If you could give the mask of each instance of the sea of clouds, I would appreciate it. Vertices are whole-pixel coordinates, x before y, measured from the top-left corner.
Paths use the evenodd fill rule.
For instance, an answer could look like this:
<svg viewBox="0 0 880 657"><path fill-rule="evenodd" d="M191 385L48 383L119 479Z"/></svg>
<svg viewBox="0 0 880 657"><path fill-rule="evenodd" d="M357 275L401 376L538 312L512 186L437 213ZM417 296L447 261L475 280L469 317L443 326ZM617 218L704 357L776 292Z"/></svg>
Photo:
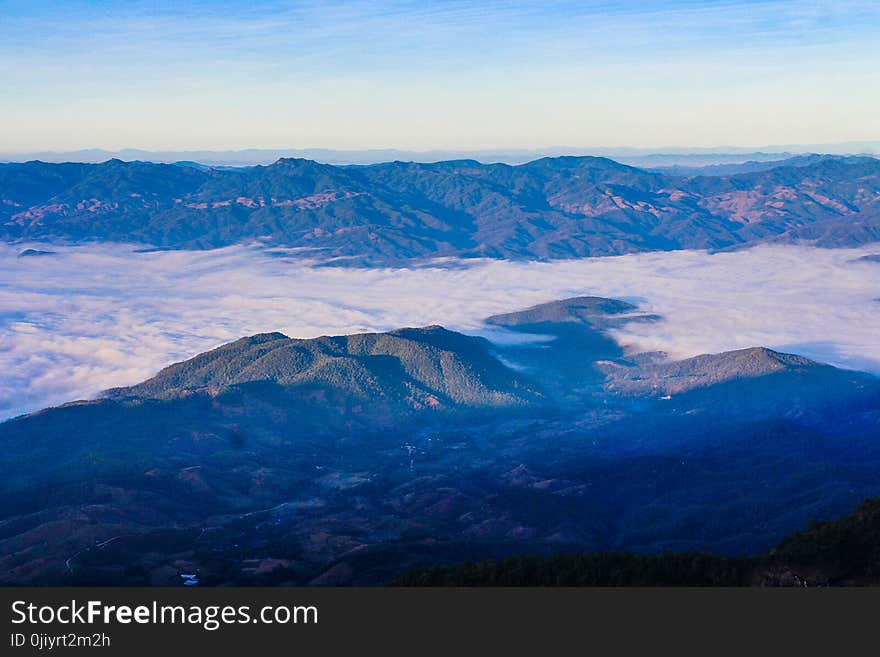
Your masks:
<svg viewBox="0 0 880 657"><path fill-rule="evenodd" d="M832 250L793 246L762 246L748 250L712 254L698 250L540 263L500 261L443 262L429 267L364 269L313 265L296 256L242 246L210 251L138 252L135 247L123 245L52 247L54 256L18 257L24 246L0 245L0 419L71 400L92 397L108 387L137 383L167 365L241 336L270 331L306 337L438 324L463 331L490 335L480 321L487 316L555 299L588 294L628 300L665 318L657 323L631 323L615 334L631 351L663 350L675 357L760 345L804 355L838 366L880 372L880 263L855 261L859 256L880 252L880 247Z"/></svg>

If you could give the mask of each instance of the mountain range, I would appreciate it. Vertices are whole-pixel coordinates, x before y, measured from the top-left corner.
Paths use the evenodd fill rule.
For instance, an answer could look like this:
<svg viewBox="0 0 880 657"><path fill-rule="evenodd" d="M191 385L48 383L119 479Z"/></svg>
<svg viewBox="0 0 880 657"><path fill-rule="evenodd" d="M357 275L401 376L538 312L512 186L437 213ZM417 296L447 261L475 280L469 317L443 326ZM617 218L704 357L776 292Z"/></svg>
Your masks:
<svg viewBox="0 0 880 657"><path fill-rule="evenodd" d="M864 497L880 494L880 379L759 347L674 361L660 353L626 354L607 332L625 322L658 319L621 300L581 296L487 318L487 324L527 339L495 343L435 326L304 340L272 332L244 338L166 368L145 382L0 423L0 466L7 475L0 484L0 581L6 584L180 584L180 573L197 574L202 584L379 584L422 566L523 554L625 550L638 554L708 550L735 557L762 552L812 520L840 517Z"/></svg>
<svg viewBox="0 0 880 657"><path fill-rule="evenodd" d="M553 157L565 155L607 157L632 166L649 167L687 166L694 167L778 160L803 154L818 153L845 155L880 153L880 141L784 145L770 145L758 148L738 147L696 147L658 150L654 149L625 147L607 148L552 147L540 149L442 150L416 151L389 148L353 150L328 149L324 148L161 151L129 148L119 150L89 149L70 151L0 152L0 162L21 162L28 161L100 163L112 159L137 160L161 163L189 162L207 167L238 167L270 164L280 158L303 158L329 164L350 165L364 165L398 160L429 163L444 160L471 159L489 163L520 164L544 157Z"/></svg>
<svg viewBox="0 0 880 657"><path fill-rule="evenodd" d="M736 248L766 242L810 242L820 246L854 246L880 240L880 162L877 158L826 156L779 162L779 166L730 175L681 176L635 168L597 157L546 158L515 166L466 160L431 163L395 162L365 166L334 166L301 159L282 159L269 166L227 169L113 160L99 164L26 162L0 165L0 238L9 241L110 241L139 243L161 248L213 248L244 242L292 248L319 258L354 264L382 264L442 256L545 259L609 255L655 250Z"/></svg>

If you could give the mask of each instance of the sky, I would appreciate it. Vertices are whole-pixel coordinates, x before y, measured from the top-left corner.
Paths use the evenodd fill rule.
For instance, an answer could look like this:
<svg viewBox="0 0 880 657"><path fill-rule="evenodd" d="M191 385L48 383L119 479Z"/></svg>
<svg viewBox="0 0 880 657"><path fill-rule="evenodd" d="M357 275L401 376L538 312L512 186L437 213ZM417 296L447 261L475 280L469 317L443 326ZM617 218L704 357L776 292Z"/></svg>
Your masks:
<svg viewBox="0 0 880 657"><path fill-rule="evenodd" d="M242 246L206 251L135 252L132 246L102 244L52 248L56 255L18 258L22 245L0 245L0 379L0 419L77 399L89 398L110 387L135 384L155 374L160 368L246 335L279 330L293 338L375 331L440 323L452 329L499 339L481 322L485 317L561 298L590 294L628 300L644 311L661 315L662 321L629 323L614 335L630 351L662 350L677 358L761 345L844 367L880 373L880 263L855 261L859 256L878 252L878 245L852 250L775 245L731 252L677 251L547 262L475 261L444 267L360 269L309 265L298 259L271 257L266 251Z"/></svg>
<svg viewBox="0 0 880 657"><path fill-rule="evenodd" d="M142 148L149 149L325 148L476 149L480 148L749 146L856 141L880 139L880 37L880 4L873 0L692 0L607 2L597 0L371 1L91 0L0 0L0 143L5 151Z"/></svg>

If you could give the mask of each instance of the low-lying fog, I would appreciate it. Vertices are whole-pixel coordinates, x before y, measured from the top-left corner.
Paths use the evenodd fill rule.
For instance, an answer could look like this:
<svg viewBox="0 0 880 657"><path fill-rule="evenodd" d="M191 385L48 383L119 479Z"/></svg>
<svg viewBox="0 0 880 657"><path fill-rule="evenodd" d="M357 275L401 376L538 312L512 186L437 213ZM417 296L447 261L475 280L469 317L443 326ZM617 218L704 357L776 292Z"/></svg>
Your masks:
<svg viewBox="0 0 880 657"><path fill-rule="evenodd" d="M0 419L70 400L91 397L106 388L139 382L169 364L244 335L277 330L294 337L309 337L434 324L479 333L482 317L556 299L588 294L629 300L665 318L659 323L632 323L616 336L633 350L664 350L677 357L758 345L800 354L843 367L880 371L880 262L854 262L859 256L880 252L880 245L850 250L828 250L791 246L763 246L749 250L716 254L692 251L656 253L545 263L494 261L472 261L409 269L366 269L310 266L303 261L245 246L211 251L136 252L136 247L121 245L49 247L55 254L19 258L24 246L1 245L0 260Z"/></svg>

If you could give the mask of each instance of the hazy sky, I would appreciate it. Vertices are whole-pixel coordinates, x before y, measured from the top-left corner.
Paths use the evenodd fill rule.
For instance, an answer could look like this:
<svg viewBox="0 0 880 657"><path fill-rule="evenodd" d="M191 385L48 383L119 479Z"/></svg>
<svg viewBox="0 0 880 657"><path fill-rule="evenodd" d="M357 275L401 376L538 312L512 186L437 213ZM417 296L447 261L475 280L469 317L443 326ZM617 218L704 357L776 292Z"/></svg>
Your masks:
<svg viewBox="0 0 880 657"><path fill-rule="evenodd" d="M875 0L791 1L492 1L397 2L275 1L0 0L0 142L5 150L141 147L150 149L323 147L340 148L396 147L409 149L574 146L693 146L816 143L876 139L880 136L880 3Z"/></svg>

